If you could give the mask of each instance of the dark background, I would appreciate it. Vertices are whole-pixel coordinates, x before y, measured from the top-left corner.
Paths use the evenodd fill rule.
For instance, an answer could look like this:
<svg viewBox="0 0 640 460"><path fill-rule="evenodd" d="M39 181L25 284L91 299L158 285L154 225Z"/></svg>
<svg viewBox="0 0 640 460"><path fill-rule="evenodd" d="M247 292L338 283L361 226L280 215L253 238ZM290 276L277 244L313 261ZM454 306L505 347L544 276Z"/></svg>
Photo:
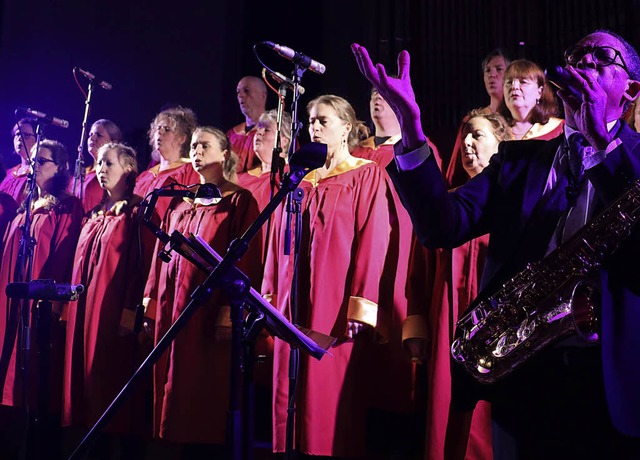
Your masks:
<svg viewBox="0 0 640 460"><path fill-rule="evenodd" d="M469 109L487 104L480 66L483 57L496 46L504 47L512 57L527 57L544 67L561 61L564 49L595 28L608 28L621 34L636 46L640 45L639 0L534 0L526 2L487 0L352 0L307 2L238 0L160 2L132 1L40 1L6 0L0 3L0 150L11 151L10 131L17 107L29 107L69 120L69 129L47 127L46 134L65 143L74 157L80 140L85 98L73 78L72 70L76 65L113 84L113 91L94 90L88 125L99 118L112 118L124 131L126 140L146 156L149 152L145 137L150 121L165 104L176 103L195 109L201 123L226 129L243 120L235 98L236 83L244 75L260 75L261 67L253 51L254 44L267 40L294 48L327 65L324 76L306 72L301 80L307 91L300 99L300 120L306 121L305 103L321 93L335 93L350 99L361 119L368 121L368 84L358 71L349 46L354 41L368 46L373 58L394 70L397 51L408 48L412 57L412 77L421 106L425 128L445 157L449 156L458 123ZM289 76L294 65L269 50L259 46L258 53L269 66ZM275 108L275 98L271 93L268 108ZM87 81L79 76L79 82L86 91ZM308 140L305 130L300 140Z"/></svg>

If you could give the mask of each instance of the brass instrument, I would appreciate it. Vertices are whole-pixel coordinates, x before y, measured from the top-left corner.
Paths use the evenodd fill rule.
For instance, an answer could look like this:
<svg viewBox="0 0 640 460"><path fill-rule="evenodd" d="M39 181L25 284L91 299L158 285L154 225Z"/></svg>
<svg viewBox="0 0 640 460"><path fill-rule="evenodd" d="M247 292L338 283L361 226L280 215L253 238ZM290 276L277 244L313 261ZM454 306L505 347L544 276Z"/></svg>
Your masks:
<svg viewBox="0 0 640 460"><path fill-rule="evenodd" d="M606 209L583 227L568 241L539 261L528 265L489 297L476 299L457 323L454 340L451 346L451 353L454 360L462 364L467 372L478 381L484 383L493 383L505 377L542 349L565 338L576 336L586 343L596 343L599 339L599 301L598 283L593 279L604 259L612 254L640 218L640 179Z"/></svg>

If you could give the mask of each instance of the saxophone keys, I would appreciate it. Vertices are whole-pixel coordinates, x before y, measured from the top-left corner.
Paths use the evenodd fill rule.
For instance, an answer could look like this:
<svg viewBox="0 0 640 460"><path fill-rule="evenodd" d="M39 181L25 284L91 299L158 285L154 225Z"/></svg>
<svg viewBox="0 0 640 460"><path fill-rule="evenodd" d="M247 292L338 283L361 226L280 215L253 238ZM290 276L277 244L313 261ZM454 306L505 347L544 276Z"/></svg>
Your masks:
<svg viewBox="0 0 640 460"><path fill-rule="evenodd" d="M516 334L520 342L524 341L531 337L536 328L537 324L535 319L525 319L520 325L518 329Z"/></svg>
<svg viewBox="0 0 640 460"><path fill-rule="evenodd" d="M507 332L499 338L493 351L492 350L492 355L497 358L501 358L507 355L512 352L514 348L518 345L518 340L517 335Z"/></svg>

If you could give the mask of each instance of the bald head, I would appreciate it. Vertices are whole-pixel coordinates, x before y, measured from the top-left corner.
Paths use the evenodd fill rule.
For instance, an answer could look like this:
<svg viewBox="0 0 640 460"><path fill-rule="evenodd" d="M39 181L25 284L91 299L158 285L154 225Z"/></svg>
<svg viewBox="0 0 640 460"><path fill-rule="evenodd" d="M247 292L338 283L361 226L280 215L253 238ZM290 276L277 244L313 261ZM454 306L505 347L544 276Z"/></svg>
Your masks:
<svg viewBox="0 0 640 460"><path fill-rule="evenodd" d="M262 113L266 111L266 107L267 91L266 86L260 78L253 76L245 76L238 82L237 89L237 97L239 106L241 111L245 117L247 125L255 125Z"/></svg>
<svg viewBox="0 0 640 460"><path fill-rule="evenodd" d="M371 90L370 103L370 115L375 127L375 135L381 137L397 135L401 133L401 128L398 120L395 114L387 102L382 97L376 89Z"/></svg>

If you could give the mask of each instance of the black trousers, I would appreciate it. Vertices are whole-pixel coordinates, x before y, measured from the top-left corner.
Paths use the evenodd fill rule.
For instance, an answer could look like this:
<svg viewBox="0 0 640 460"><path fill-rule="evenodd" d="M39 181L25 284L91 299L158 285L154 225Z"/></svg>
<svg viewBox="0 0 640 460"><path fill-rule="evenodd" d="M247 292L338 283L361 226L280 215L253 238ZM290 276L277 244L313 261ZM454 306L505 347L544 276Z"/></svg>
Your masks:
<svg viewBox="0 0 640 460"><path fill-rule="evenodd" d="M600 346L581 348L550 348L491 389L493 424L494 460L564 459L640 459L640 439L626 437L615 430L608 413L603 384Z"/></svg>

